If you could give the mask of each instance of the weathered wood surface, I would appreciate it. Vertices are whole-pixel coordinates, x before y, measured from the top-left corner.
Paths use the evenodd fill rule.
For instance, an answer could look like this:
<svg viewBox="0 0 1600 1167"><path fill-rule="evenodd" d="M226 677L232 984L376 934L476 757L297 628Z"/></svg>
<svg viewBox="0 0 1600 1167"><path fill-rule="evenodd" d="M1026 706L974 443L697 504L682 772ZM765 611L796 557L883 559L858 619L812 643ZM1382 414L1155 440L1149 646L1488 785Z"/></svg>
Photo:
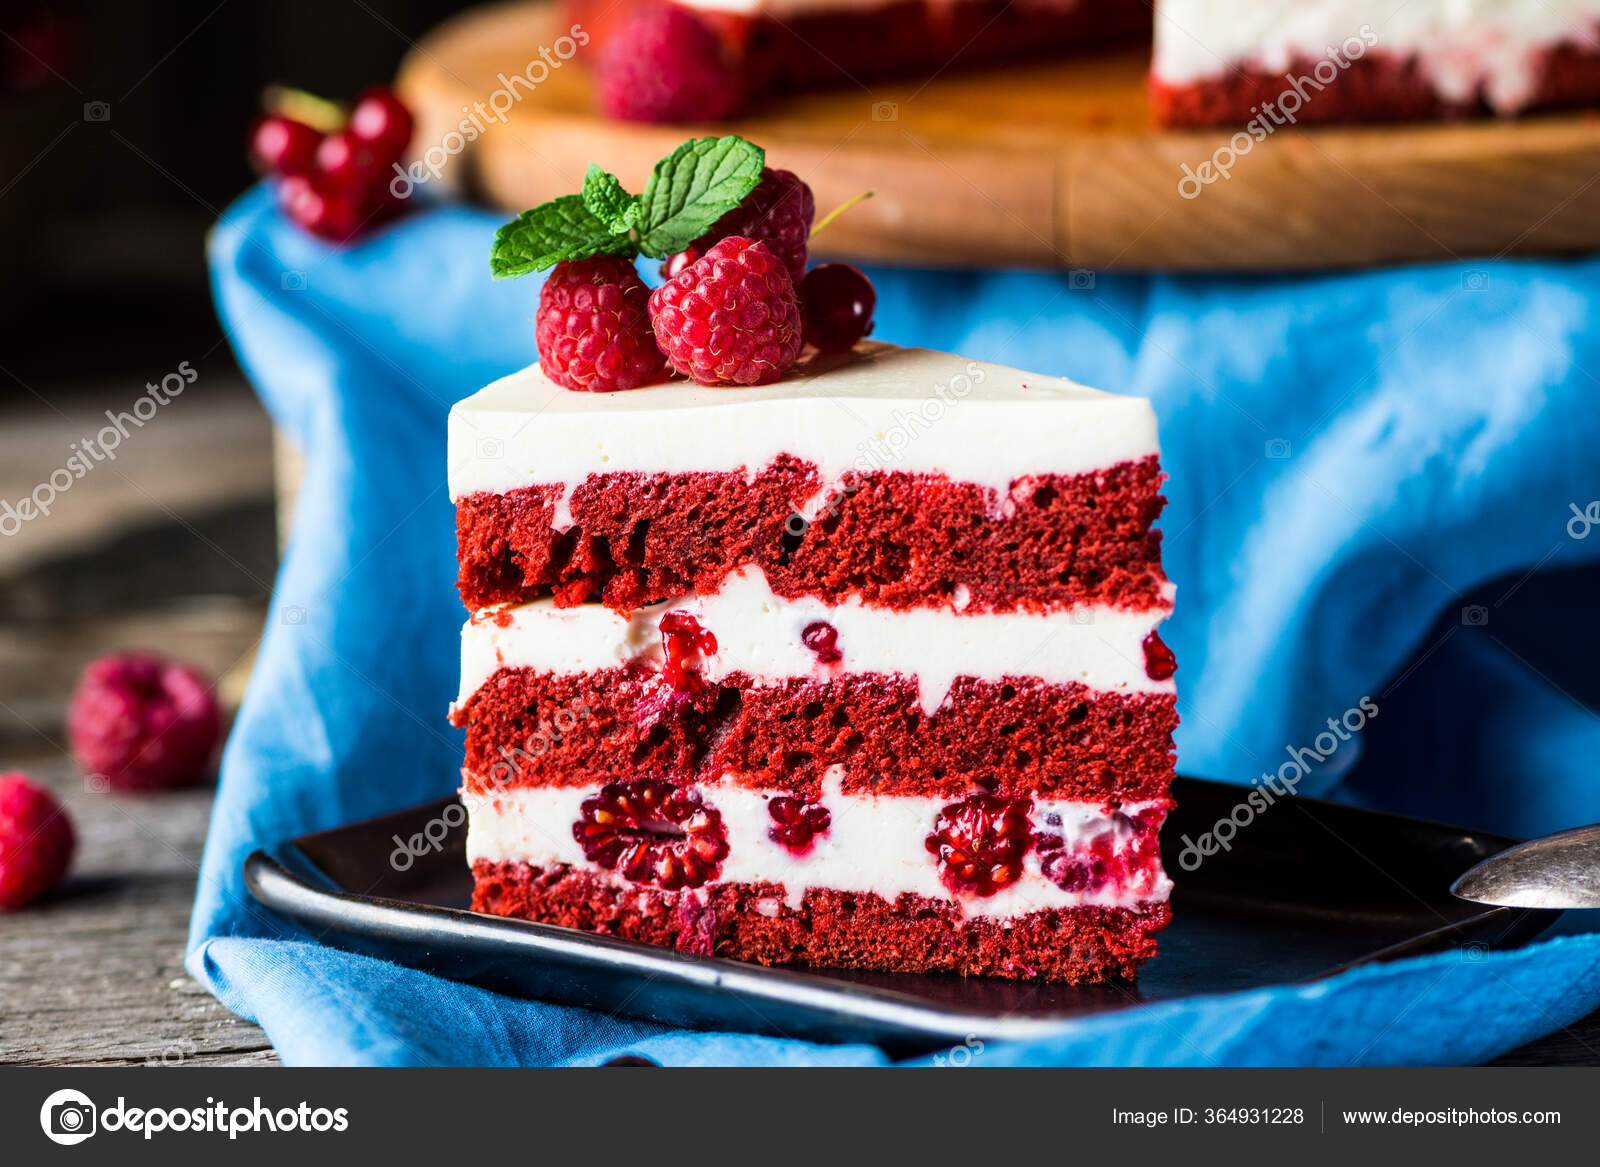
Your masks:
<svg viewBox="0 0 1600 1167"><path fill-rule="evenodd" d="M276 1060L261 1030L234 1017L186 974L182 963L190 908L213 794L209 788L159 795L115 796L90 790L62 747L64 705L83 663L112 648L151 647L194 661L219 678L224 705L235 706L248 674L274 568L269 425L243 383L210 375L203 365L198 383L127 440L114 461L99 465L56 500L53 512L0 541L0 771L23 769L59 792L81 836L75 870L61 890L25 911L0 915L0 1063L110 1065L270 1064ZM63 463L71 442L94 432L105 408L126 409L143 385L128 383L12 394L0 409L0 498L18 500Z"/></svg>

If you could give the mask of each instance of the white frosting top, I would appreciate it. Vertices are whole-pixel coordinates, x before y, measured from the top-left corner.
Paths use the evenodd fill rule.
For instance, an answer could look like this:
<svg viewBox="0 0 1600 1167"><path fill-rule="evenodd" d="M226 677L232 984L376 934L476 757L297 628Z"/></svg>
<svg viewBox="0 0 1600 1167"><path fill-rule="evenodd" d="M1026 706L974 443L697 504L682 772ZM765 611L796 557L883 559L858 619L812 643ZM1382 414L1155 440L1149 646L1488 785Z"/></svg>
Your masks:
<svg viewBox="0 0 1600 1167"><path fill-rule="evenodd" d="M1171 613L1167 605L1142 611L1083 605L1049 613L959 613L951 607L897 611L867 607L853 601L835 605L810 597L788 600L773 595L760 568L752 566L731 574L716 593L678 598L626 615L594 603L560 609L549 599L484 611L467 622L462 631L462 676L458 704L464 704L499 667L524 668L568 674L661 660L660 618L668 611L687 611L717 639L717 651L703 658L700 674L713 683L735 670L765 681L804 677L826 681L842 673L906 674L918 681L923 709L930 715L940 707L958 675L994 681L1009 677L1037 677L1051 684L1081 683L1109 693L1174 693L1173 680L1153 681L1145 671L1143 641ZM803 629L816 620L833 625L840 662L824 663L801 640Z"/></svg>
<svg viewBox="0 0 1600 1167"><path fill-rule="evenodd" d="M1413 57L1442 99L1467 103L1482 95L1496 111L1512 112L1532 99L1542 51L1565 40L1593 49L1599 42L1600 0L1213 0L1160 0L1157 6L1153 74L1166 83L1185 84L1220 75L1242 63L1276 75L1288 71L1296 59L1324 60L1331 48L1347 59L1377 53L1404 59Z"/></svg>
<svg viewBox="0 0 1600 1167"><path fill-rule="evenodd" d="M941 900L955 899L939 880L937 865L924 844L942 807L954 801L947 797L844 795L836 775L824 781L821 801L832 814L829 828L806 854L798 856L766 836L772 822L766 803L776 793L725 783L704 788L704 798L722 814L729 850L717 878L724 882L778 882L784 885L788 905L797 908L807 887L878 893L892 904L902 892ZM572 825L581 818L581 803L598 792L598 786L516 788L491 794L461 793L469 816L468 861L523 862L538 866L561 864L596 871L573 837ZM994 896L956 899L968 915L1011 917L1042 909L1097 905L1118 907L1167 900L1172 884L1156 862L1126 886L1108 886L1091 893L1066 892L1040 873L1040 856L1035 849L1025 857L1022 878ZM1078 852L1103 832L1117 830L1112 816L1097 802L1035 800L1032 818L1037 827L1062 834L1064 848ZM1150 803L1132 803L1122 809L1135 815ZM1044 825L1051 814L1061 820Z"/></svg>
<svg viewBox="0 0 1600 1167"><path fill-rule="evenodd" d="M1158 453L1155 416L1148 400L1104 393L1071 382L932 351L868 342L846 355L813 358L773 385L748 388L708 388L681 380L619 393L597 394L565 390L532 365L456 404L449 418L449 488L453 501L478 491L500 492L536 484L565 484L568 495L592 473L674 473L745 470L751 476L785 452L818 465L826 487L878 470L946 475L952 481L980 484L1002 495L1015 481L1037 475L1085 473Z"/></svg>

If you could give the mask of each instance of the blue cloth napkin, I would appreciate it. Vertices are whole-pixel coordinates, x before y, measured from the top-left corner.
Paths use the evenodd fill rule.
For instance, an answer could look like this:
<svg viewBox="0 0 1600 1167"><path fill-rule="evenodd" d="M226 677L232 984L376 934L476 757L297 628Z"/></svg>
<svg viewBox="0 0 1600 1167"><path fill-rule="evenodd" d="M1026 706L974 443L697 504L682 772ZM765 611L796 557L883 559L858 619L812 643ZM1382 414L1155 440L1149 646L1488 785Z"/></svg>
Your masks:
<svg viewBox="0 0 1600 1167"><path fill-rule="evenodd" d="M1593 671L1600 529L1586 529L1599 494L1600 260L1460 264L1362 274L1251 278L877 271L879 338L958 351L1152 398L1160 416L1170 503L1164 518L1166 564L1180 597L1166 636L1180 659L1181 768L1240 784L1301 765L1299 788L1492 829L1532 834L1600 819L1600 734ZM216 299L240 359L276 420L305 446L309 463L254 676L227 750L192 923L188 967L237 1013L260 1022L288 1063L584 1065L634 1051L671 1064L871 1064L886 1061L878 1049L683 1031L556 1005L514 1000L333 947L253 903L239 870L250 849L441 796L456 787L462 740L443 720L455 687L460 622L443 442L449 404L535 358L532 323L538 280L491 283L486 258L497 216L449 205L425 209L348 249L328 248L284 224L261 189L229 209L210 240ZM1438 956L1360 969L1321 983L1164 1003L1085 1020L1028 1046L989 1046L977 1064L1378 1064L1479 1062L1600 1007L1600 936L1572 931L1516 952ZM1361 736L1332 732L1365 699L1375 708Z"/></svg>

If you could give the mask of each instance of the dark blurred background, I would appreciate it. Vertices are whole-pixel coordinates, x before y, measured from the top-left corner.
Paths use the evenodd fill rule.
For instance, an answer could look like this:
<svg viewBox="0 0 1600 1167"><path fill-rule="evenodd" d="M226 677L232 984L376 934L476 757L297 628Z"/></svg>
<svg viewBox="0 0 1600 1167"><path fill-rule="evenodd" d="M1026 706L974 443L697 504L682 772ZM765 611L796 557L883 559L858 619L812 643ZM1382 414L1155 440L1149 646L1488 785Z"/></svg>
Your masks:
<svg viewBox="0 0 1600 1167"><path fill-rule="evenodd" d="M0 363L29 383L177 360L218 337L207 294L203 255L204 234L219 211L253 179L244 156L245 136L264 86L279 81L345 101L373 82L389 79L410 45L462 4L443 0L29 0L0 0L0 247L9 257L7 279L0 283Z"/></svg>

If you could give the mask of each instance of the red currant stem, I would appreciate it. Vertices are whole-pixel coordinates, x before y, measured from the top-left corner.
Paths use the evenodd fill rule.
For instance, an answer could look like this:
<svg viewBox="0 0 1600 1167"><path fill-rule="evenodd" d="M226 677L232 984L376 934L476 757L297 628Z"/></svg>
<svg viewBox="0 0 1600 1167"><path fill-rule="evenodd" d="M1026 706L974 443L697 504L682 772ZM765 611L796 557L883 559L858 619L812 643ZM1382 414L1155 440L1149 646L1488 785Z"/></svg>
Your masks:
<svg viewBox="0 0 1600 1167"><path fill-rule="evenodd" d="M874 197L875 191L867 190L851 198L830 212L813 227L808 238L813 239L824 229L842 214L861 202Z"/></svg>
<svg viewBox="0 0 1600 1167"><path fill-rule="evenodd" d="M343 128L347 120L347 111L343 105L299 89L273 83L263 91L262 104L266 112L277 114L305 124L323 133L330 133Z"/></svg>

